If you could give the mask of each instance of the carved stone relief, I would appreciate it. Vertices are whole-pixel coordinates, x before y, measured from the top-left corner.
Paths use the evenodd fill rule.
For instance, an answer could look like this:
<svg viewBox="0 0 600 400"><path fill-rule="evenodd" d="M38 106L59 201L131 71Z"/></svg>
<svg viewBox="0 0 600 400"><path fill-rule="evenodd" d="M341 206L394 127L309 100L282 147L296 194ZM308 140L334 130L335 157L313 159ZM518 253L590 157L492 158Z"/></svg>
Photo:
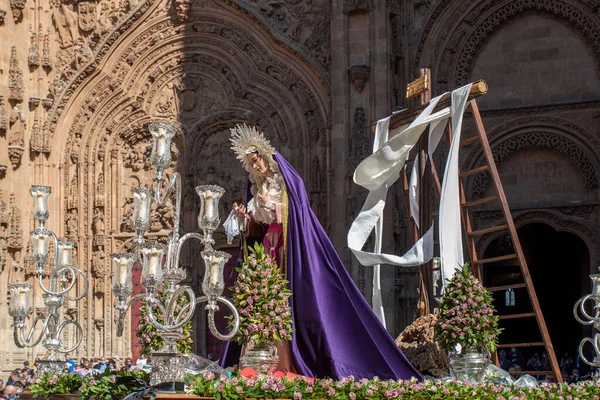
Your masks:
<svg viewBox="0 0 600 400"><path fill-rule="evenodd" d="M9 158L12 165L13 169L17 169L20 165L22 156L25 149L24 146L25 122L21 114L21 111L15 106L10 115L10 121L11 125L10 134L8 145Z"/></svg>
<svg viewBox="0 0 600 400"><path fill-rule="evenodd" d="M8 79L9 93L8 99L17 103L19 103L23 101L24 90L23 75L22 71L19 65L17 54L17 50L16 46L12 46L11 53L9 69L9 75Z"/></svg>
<svg viewBox="0 0 600 400"><path fill-rule="evenodd" d="M23 18L23 11L26 5L27 1L28 0L10 0L10 6L12 13L15 24L16 23L20 22Z"/></svg>
<svg viewBox="0 0 600 400"><path fill-rule="evenodd" d="M349 73L350 79L354 85L354 86L359 93L361 93L369 77L370 73L370 67L366 65L354 65L349 68Z"/></svg>

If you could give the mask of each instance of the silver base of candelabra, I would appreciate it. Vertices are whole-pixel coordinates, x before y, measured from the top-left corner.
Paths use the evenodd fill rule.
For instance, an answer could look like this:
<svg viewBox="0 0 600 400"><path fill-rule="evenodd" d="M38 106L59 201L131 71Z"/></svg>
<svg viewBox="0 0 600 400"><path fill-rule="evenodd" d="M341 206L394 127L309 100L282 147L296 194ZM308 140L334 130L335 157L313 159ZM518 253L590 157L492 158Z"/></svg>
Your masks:
<svg viewBox="0 0 600 400"><path fill-rule="evenodd" d="M37 371L37 375L40 377L44 376L46 373L50 373L55 374L64 371L65 361L55 360L36 360Z"/></svg>
<svg viewBox="0 0 600 400"><path fill-rule="evenodd" d="M185 356L179 353L162 353L152 353L151 360L152 371L150 384L153 386L161 383L184 382L185 378ZM162 392L172 392L174 391L166 390Z"/></svg>

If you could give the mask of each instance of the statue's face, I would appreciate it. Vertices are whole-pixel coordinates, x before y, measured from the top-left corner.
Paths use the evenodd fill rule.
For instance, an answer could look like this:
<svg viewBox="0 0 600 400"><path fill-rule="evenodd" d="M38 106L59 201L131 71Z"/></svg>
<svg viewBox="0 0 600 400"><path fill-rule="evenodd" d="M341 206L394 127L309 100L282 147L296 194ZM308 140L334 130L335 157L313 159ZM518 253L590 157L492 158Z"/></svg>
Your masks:
<svg viewBox="0 0 600 400"><path fill-rule="evenodd" d="M263 158L257 153L252 153L247 156L248 158L248 163L253 170L258 173L262 175L266 175L268 168L267 164Z"/></svg>
<svg viewBox="0 0 600 400"><path fill-rule="evenodd" d="M189 2L185 1L177 1L175 5L175 9L178 17L181 22L185 22L188 20L189 16L190 5Z"/></svg>

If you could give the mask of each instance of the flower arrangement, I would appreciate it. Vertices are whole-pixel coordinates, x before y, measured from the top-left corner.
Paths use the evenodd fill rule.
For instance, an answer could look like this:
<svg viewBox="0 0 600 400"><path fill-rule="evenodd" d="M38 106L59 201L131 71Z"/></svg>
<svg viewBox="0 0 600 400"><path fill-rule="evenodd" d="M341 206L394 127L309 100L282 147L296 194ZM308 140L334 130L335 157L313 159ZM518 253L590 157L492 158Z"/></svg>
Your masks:
<svg viewBox="0 0 600 400"><path fill-rule="evenodd" d="M38 379L35 384L31 385L29 388L34 397L49 397L55 394L65 394L76 393L83 383L83 379L81 375L68 373L64 373L54 374L48 373Z"/></svg>
<svg viewBox="0 0 600 400"><path fill-rule="evenodd" d="M282 276L275 260L267 255L262 244L257 243L249 249L250 254L244 261L240 268L236 268L238 275L233 291L234 304L240 313L240 321L239 334L233 339L241 344L252 341L256 343L280 343L291 340L292 325L291 308L288 300L292 293L288 288L288 281ZM230 326L233 324L229 318Z"/></svg>
<svg viewBox="0 0 600 400"><path fill-rule="evenodd" d="M448 351L455 350L458 343L463 348L474 348L482 346L492 352L496 350L498 337L502 330L498 326L498 316L494 316L493 299L491 293L483 287L479 281L472 274L468 262L461 269L456 271L445 287L445 292L439 304L439 317L436 329L436 335L443 348Z"/></svg>
<svg viewBox="0 0 600 400"><path fill-rule="evenodd" d="M149 318L148 311L146 303L142 303L140 314L140 322L137 328L136 335L141 346L141 354L148 356L157 351L164 345L164 338L157 333L157 328L153 325ZM191 337L192 329L192 321L190 320L183 328L182 338L177 341L177 350L183 354L189 354L193 341ZM180 296L178 300L175 316L179 314L185 305L190 301L186 296ZM164 285L157 290L157 295L164 305L167 296ZM164 323L164 318L160 313L156 305L153 305L154 316L159 323Z"/></svg>
<svg viewBox="0 0 600 400"><path fill-rule="evenodd" d="M600 399L600 383L589 381L572 384L542 384L536 387L521 387L513 385L481 384L471 384L463 382L453 381L427 380L419 383L416 379L408 380L381 380L377 378L357 380L350 376L339 381L329 379L313 379L302 377L291 379L272 376L237 377L228 378L224 376L216 377L210 371L197 377L188 385L186 393L217 400L228 399L260 398L267 399L291 399L295 400L306 399L335 400L347 399L352 400L382 400L386 399L441 400L477 399L482 400L535 400L552 398L561 399Z"/></svg>
<svg viewBox="0 0 600 400"><path fill-rule="evenodd" d="M57 374L47 374L39 379L29 388L35 398L48 398L55 394L78 394L83 400L96 399L114 400L125 396L141 387L142 383L149 384L150 378L149 372L141 371L127 371L114 373L107 370L101 374L91 374L82 379L81 375L65 373ZM131 384L127 385L122 384L118 378L132 377Z"/></svg>

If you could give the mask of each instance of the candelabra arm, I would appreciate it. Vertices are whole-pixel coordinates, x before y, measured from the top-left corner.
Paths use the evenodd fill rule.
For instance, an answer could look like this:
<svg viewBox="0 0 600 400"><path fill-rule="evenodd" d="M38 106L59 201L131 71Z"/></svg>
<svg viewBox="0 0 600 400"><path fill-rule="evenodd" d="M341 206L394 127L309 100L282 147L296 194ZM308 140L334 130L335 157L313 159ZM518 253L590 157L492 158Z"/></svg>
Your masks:
<svg viewBox="0 0 600 400"><path fill-rule="evenodd" d="M196 298L194 292L188 287L182 287L174 293L169 302L167 306L166 313L169 319L169 325L174 318L175 320L175 307L177 307L177 301L180 296L186 293L188 294L189 300L188 304L195 304ZM170 329L177 329L184 326L192 317L194 313L194 309L186 315L185 314L182 322L179 321L179 317L184 313L183 308L177 316L177 321Z"/></svg>
<svg viewBox="0 0 600 400"><path fill-rule="evenodd" d="M76 297L72 297L66 293L65 294L64 296L69 300L73 301L77 301L85 297L88 291L89 287L89 280L86 275L83 271L76 267L71 267L74 272L74 276L76 273L80 273L84 281L84 287L83 291L80 295Z"/></svg>
<svg viewBox="0 0 600 400"><path fill-rule="evenodd" d="M179 265L180 254L184 243L189 239L192 238L196 239L202 242L206 239L204 237L202 234L195 232L191 232L184 235L178 240L175 255L174 264L172 265Z"/></svg>
<svg viewBox="0 0 600 400"><path fill-rule="evenodd" d="M77 321L73 320L67 320L62 323L59 328L56 335L57 338L60 337L62 331L66 326L70 324L75 325L76 328L78 332L78 339L75 345L68 349L62 349L58 348L57 351L61 353L69 353L73 351L81 344L83 337L83 330L81 326Z"/></svg>
<svg viewBox="0 0 600 400"><path fill-rule="evenodd" d="M589 315L585 310L585 302L589 300L593 295L587 295L576 301L574 306L573 311L574 318L582 325L592 325L598 317L598 309L599 308L595 307L596 311L596 318ZM584 320L579 317L578 309L584 317L587 321Z"/></svg>
<svg viewBox="0 0 600 400"><path fill-rule="evenodd" d="M61 291L52 291L52 284L50 289L46 288L43 282L43 278L41 272L37 276L39 285L42 290L47 294L53 295L57 296L64 295L72 289L76 282L76 272L74 271L72 266L65 266L58 269L54 269L49 278L49 281L52 282L52 278L57 279L60 274L64 272L63 269L69 269L71 273L71 282L68 287Z"/></svg>
<svg viewBox="0 0 600 400"><path fill-rule="evenodd" d="M220 302L226 305L232 311L234 324L233 328L229 334L224 335L219 332L215 324L214 312L218 310L218 306L215 304L211 304L207 296L203 296L196 299L196 305L204 302L208 302L206 308L208 311L208 318L209 328L212 334L219 339L224 341L232 339L237 333L239 328L240 320L239 314L237 310L233 304L229 300L224 297L220 296L216 299L216 302Z"/></svg>
<svg viewBox="0 0 600 400"><path fill-rule="evenodd" d="M124 322L126 314L128 310L132 305L135 301L142 300L148 295L144 293L137 295L133 297L126 303L118 304L114 306L119 312L118 316L117 331L117 337L121 337L123 333L124 327Z"/></svg>
<svg viewBox="0 0 600 400"><path fill-rule="evenodd" d="M163 315L163 319L166 319L166 315L165 310L162 304L154 297L148 297L149 301L149 304L147 304L147 308L148 316L152 324L157 328L165 330L169 330L169 327L159 322L155 317L152 305L156 304Z"/></svg>
<svg viewBox="0 0 600 400"><path fill-rule="evenodd" d="M19 327L15 324L14 327L14 337L15 343L19 348L30 347L34 347L39 344L43 337L49 323L50 315L45 318L41 316L36 317L33 323L30 331L26 339L24 333L25 326ZM32 344L31 342L37 323L42 320L44 320L44 324L42 329L37 339Z"/></svg>
<svg viewBox="0 0 600 400"><path fill-rule="evenodd" d="M155 199L158 205L163 205L167 198L169 198L175 189L175 194L176 200L175 209L174 226L173 231L176 236L175 241L177 241L179 234L180 211L181 209L181 177L179 173L175 172L172 176L168 187L164 197L161 197L161 193L162 171L160 172L155 179L157 181L155 195Z"/></svg>

